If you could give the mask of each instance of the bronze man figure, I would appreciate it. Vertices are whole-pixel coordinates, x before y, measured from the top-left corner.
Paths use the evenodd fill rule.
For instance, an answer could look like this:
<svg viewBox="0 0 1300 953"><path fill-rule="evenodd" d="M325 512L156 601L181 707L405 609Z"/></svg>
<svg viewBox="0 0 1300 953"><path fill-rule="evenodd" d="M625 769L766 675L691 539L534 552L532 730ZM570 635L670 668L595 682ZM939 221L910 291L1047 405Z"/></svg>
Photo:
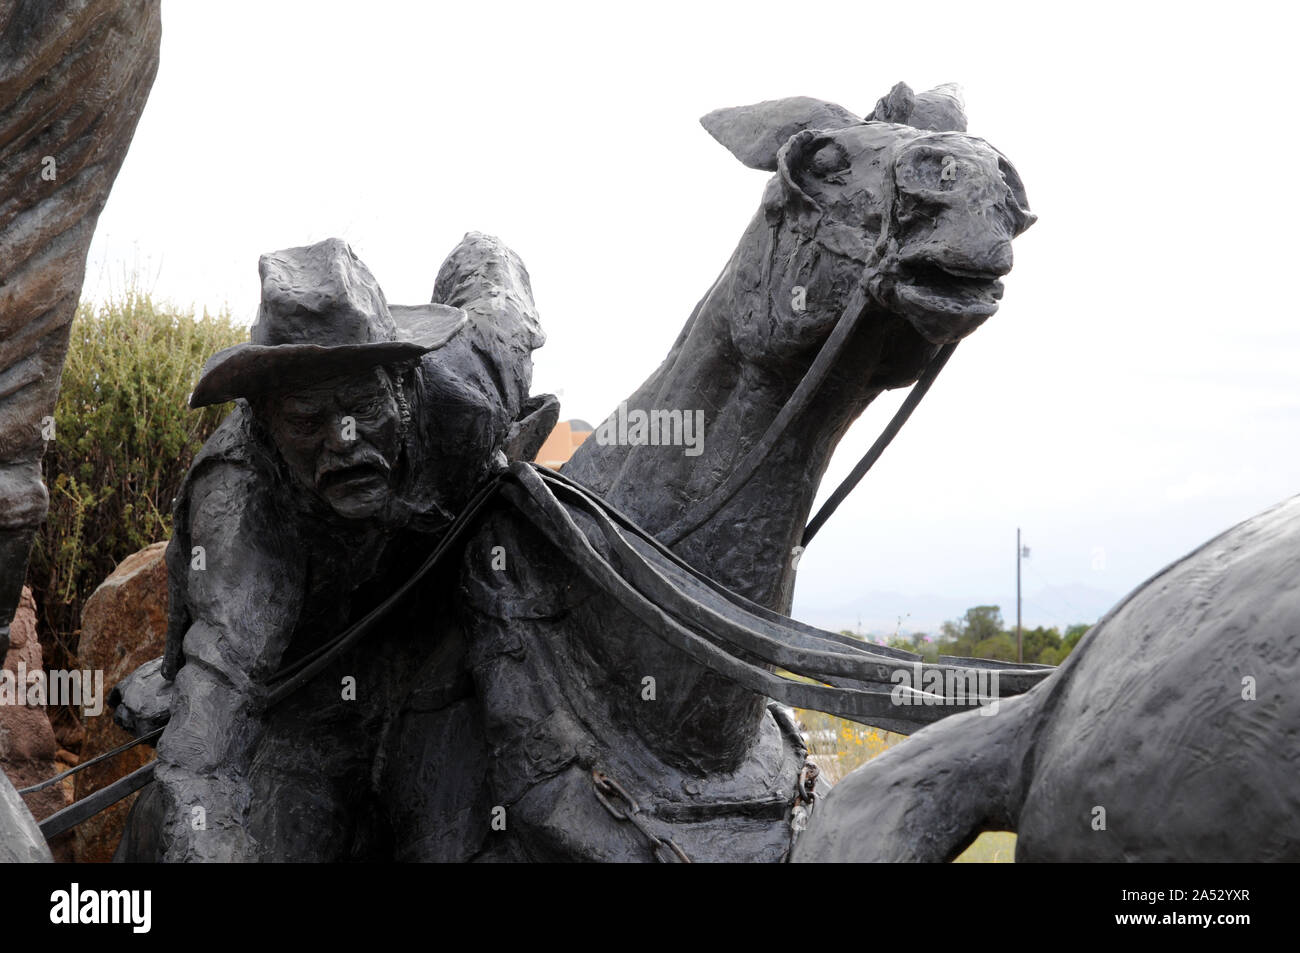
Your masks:
<svg viewBox="0 0 1300 953"><path fill-rule="evenodd" d="M153 785L134 814L122 856L173 860L326 859L374 856L387 840L371 779L375 748L394 720L420 662L436 643L437 621L425 617L421 629L373 639L284 705L267 711L268 680L368 611L408 574L487 474L521 452L531 453L554 421L554 401L527 401L532 350L543 342L522 263L496 240L472 233L451 255L437 281L437 302L417 307L390 306L372 275L344 242L333 240L262 256L262 304L250 340L210 359L190 400L194 407L235 399L237 407L197 457L175 504L175 531L167 552L171 603L166 657L137 672L120 690L119 719L140 731L150 709L171 708ZM540 434L520 430L519 415L541 409L531 418Z"/></svg>

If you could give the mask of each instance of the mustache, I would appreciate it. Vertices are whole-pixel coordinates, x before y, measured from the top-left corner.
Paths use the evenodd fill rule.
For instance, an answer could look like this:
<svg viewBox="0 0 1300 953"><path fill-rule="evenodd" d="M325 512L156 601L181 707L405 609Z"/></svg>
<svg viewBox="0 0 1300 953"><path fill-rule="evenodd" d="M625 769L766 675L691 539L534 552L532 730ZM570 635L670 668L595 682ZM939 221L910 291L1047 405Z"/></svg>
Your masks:
<svg viewBox="0 0 1300 953"><path fill-rule="evenodd" d="M332 456L321 461L316 468L315 485L319 488L333 477L345 472L361 469L376 469L386 476L391 472L392 466L376 449L363 447L345 457Z"/></svg>

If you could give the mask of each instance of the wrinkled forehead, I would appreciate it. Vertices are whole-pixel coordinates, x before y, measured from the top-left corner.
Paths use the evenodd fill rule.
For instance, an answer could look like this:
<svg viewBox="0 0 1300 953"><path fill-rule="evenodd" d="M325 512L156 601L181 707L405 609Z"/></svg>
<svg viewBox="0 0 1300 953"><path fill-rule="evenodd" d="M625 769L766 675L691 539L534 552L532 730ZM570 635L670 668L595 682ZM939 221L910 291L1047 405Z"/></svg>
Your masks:
<svg viewBox="0 0 1300 953"><path fill-rule="evenodd" d="M887 193L895 188L908 192L943 192L958 188L966 192L972 188L1003 191L997 152L981 140L961 133L922 131L909 126L878 122L866 122L834 130L802 132L793 137L779 156L779 173L787 183L824 210L857 219L881 208Z"/></svg>
<svg viewBox="0 0 1300 953"><path fill-rule="evenodd" d="M818 166L825 168L835 165L845 168L851 166L854 173L858 175L883 175L899 147L923 134L911 127L877 122L863 122L832 130L807 130L795 135L781 152L779 162L788 169L797 164Z"/></svg>
<svg viewBox="0 0 1300 953"><path fill-rule="evenodd" d="M330 378L317 383L278 393L268 396L264 406L273 413L290 414L302 414L337 408L355 407L386 392L388 388L388 379L383 367L373 367L359 374Z"/></svg>
<svg viewBox="0 0 1300 953"><path fill-rule="evenodd" d="M780 151L778 158L778 177L789 190L809 200L814 206L843 220L861 220L883 205L884 195L892 186L896 153L901 146L924 134L910 127L878 122L864 122L833 130L806 130L793 136Z"/></svg>
<svg viewBox="0 0 1300 953"><path fill-rule="evenodd" d="M998 154L982 140L956 133L929 133L916 138L900 146L894 160L896 176L901 187L914 182L930 189L937 183L953 183L974 175L982 176L991 183L1000 181Z"/></svg>

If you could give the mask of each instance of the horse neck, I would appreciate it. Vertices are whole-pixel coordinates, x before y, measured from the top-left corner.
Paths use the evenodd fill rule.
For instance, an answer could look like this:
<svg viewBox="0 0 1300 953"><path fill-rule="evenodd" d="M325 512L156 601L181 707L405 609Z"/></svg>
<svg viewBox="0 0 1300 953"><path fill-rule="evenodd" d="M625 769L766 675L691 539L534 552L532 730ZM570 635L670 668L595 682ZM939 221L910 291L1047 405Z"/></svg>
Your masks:
<svg viewBox="0 0 1300 953"><path fill-rule="evenodd" d="M677 553L722 584L776 611L789 612L794 576L794 554L825 468L841 435L871 397L856 375L832 376L804 414L791 425L753 475L730 499L718 507L718 490L762 436L793 393L806 367L791 368L785 373L769 372L743 360L730 339L734 260L699 305L665 361L610 419L632 418L634 411L677 411L703 418L703 437L698 449L677 445L639 445L601 443L601 428L580 447L564 472L591 486L657 536L704 513L703 522L679 540L667 540Z"/></svg>
<svg viewBox="0 0 1300 953"><path fill-rule="evenodd" d="M806 366L783 375L766 372L741 358L730 337L733 269L731 265L703 299L664 362L624 404L624 412L655 410L704 411L704 436L698 455L688 456L683 446L601 443L601 428L584 442L564 468L565 474L591 487L669 545L681 557L718 582L766 607L789 614L795 573L793 555L831 452L847 427L876 391L868 383L880 354L881 334L867 321L844 349L837 367L733 497L720 505L720 489L763 435L794 392ZM618 709L664 759L696 774L738 771L764 733L766 699L719 676L630 624L600 629L601 650L632 671L656 673L667 690L655 706L624 699ZM678 540L669 537L673 527L700 517L700 524Z"/></svg>

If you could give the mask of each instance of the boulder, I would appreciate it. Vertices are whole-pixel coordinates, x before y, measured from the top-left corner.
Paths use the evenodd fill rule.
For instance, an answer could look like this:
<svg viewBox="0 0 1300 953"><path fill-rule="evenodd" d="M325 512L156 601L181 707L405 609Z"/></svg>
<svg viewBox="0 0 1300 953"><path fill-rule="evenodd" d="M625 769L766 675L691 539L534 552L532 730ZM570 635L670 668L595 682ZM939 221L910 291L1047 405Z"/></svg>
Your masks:
<svg viewBox="0 0 1300 953"><path fill-rule="evenodd" d="M165 542L158 542L128 557L99 586L84 606L78 656L81 669L102 670L105 689L110 689L144 663L163 655L168 611L167 572L164 560ZM117 848L128 811L137 795L133 795L76 827L76 859L81 862L109 862ZM154 756L153 748L143 745L75 775L77 799L82 798L148 763ZM111 710L106 706L98 716L85 718L81 760L87 760L132 740L132 736L113 722Z"/></svg>
<svg viewBox="0 0 1300 953"><path fill-rule="evenodd" d="M36 632L36 605L30 589L23 587L19 607L10 628L9 649L4 658L3 667L13 694L0 695L0 766L15 788L22 788L50 778L68 767L57 762L58 746L44 704L27 704L31 699L19 679L42 670L42 652ZM72 791L66 782L21 798L38 821L72 803ZM72 860L72 841L69 835L57 837L51 847L56 860L66 861Z"/></svg>

